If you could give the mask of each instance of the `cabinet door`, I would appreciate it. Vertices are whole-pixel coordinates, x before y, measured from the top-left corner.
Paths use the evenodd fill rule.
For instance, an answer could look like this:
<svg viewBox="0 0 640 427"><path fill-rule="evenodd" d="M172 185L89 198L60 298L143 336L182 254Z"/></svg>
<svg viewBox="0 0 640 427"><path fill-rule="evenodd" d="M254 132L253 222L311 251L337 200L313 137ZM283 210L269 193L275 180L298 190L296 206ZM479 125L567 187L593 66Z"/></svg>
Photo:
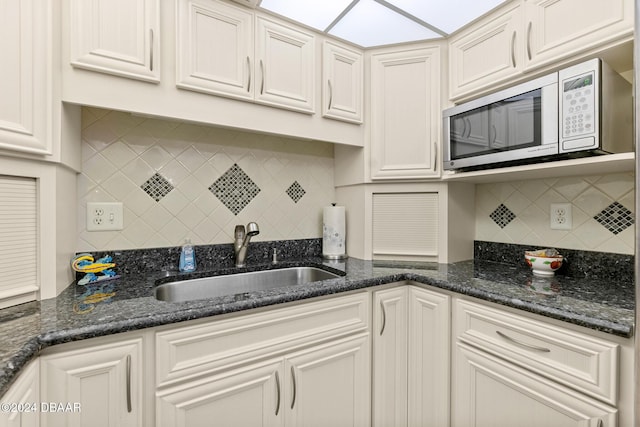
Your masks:
<svg viewBox="0 0 640 427"><path fill-rule="evenodd" d="M408 426L436 427L450 425L449 421L450 347L450 300L449 296L412 286L408 288L409 302L408 311L409 315L408 326L408 401Z"/></svg>
<svg viewBox="0 0 640 427"><path fill-rule="evenodd" d="M323 117L357 123L362 123L363 87L363 53L336 44L330 41L325 41L323 45Z"/></svg>
<svg viewBox="0 0 640 427"><path fill-rule="evenodd" d="M159 17L159 0L70 0L71 16L71 34L70 57L72 66L130 78L156 82L160 80Z"/></svg>
<svg viewBox="0 0 640 427"><path fill-rule="evenodd" d="M94 346L41 357L42 393L42 402L54 402L80 406L78 411L50 412L42 412L42 426L102 426L107 427L140 426L144 425L143 415L144 389L143 346L142 337L117 343Z"/></svg>
<svg viewBox="0 0 640 427"><path fill-rule="evenodd" d="M371 134L371 179L401 179L435 177L439 172L437 165L437 149L440 133L440 52L438 47L419 49L372 55L371 72L371 101L372 105Z"/></svg>
<svg viewBox="0 0 640 427"><path fill-rule="evenodd" d="M400 427L407 426L407 384L408 378L407 355L407 286L376 292L374 297L373 346L373 382L372 386L373 398L373 426L379 427L394 426Z"/></svg>
<svg viewBox="0 0 640 427"><path fill-rule="evenodd" d="M234 426L253 427L284 426L285 394L283 376L284 364L282 358L251 365L219 375L206 377L202 379L188 382L180 386L158 392L156 402L156 426L185 427Z"/></svg>
<svg viewBox="0 0 640 427"><path fill-rule="evenodd" d="M257 79L254 90L256 102L308 113L314 113L315 49L315 41L313 35L287 27L261 17L257 17L256 47L255 58L255 74Z"/></svg>
<svg viewBox="0 0 640 427"><path fill-rule="evenodd" d="M252 85L253 49L253 15L246 10L213 0L182 0L178 2L177 33L178 37L177 44L177 87L218 95L244 99L253 99Z"/></svg>
<svg viewBox="0 0 640 427"><path fill-rule="evenodd" d="M2 55L2 64L0 71L0 148L40 154L52 154L52 142L48 134L50 123L50 89L48 85L49 75L52 71L47 59L50 54L48 46L51 11L51 1L31 0L18 1L12 0L0 0L0 8L2 19L0 27L0 55Z"/></svg>
<svg viewBox="0 0 640 427"><path fill-rule="evenodd" d="M555 62L563 58L601 46L626 36L631 37L634 25L634 5L633 0L526 0L526 53L527 67L537 67Z"/></svg>
<svg viewBox="0 0 640 427"><path fill-rule="evenodd" d="M455 366L453 378L452 411L452 427L484 426L491 427L511 426L526 427L549 426L558 427L617 426L617 410L579 393L559 385L493 356L459 342L455 349Z"/></svg>
<svg viewBox="0 0 640 427"><path fill-rule="evenodd" d="M286 410L286 425L300 427L318 426L363 427L370 425L371 396L370 387L370 347L369 334L365 333L334 341L285 357L285 382L287 390L284 403Z"/></svg>
<svg viewBox="0 0 640 427"><path fill-rule="evenodd" d="M522 71L524 64L524 56L522 47L524 43L524 35L522 29L522 9L519 2L511 2L511 4L452 37L449 41L450 99L455 100L474 93L486 87L503 82Z"/></svg>
<svg viewBox="0 0 640 427"><path fill-rule="evenodd" d="M39 427L40 404L39 383L39 362L36 360L22 370L19 377L7 392L0 398L0 402L3 406L0 412L0 427Z"/></svg>

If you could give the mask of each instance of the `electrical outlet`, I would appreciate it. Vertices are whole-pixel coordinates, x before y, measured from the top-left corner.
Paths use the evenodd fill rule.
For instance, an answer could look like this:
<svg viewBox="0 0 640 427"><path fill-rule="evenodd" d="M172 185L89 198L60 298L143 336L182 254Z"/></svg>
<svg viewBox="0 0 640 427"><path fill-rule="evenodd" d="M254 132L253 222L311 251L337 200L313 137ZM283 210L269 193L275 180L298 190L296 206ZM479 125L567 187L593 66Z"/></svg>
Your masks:
<svg viewBox="0 0 640 427"><path fill-rule="evenodd" d="M87 202L86 223L86 227L87 231L100 231L123 230L123 206L121 202Z"/></svg>
<svg viewBox="0 0 640 427"><path fill-rule="evenodd" d="M550 204L550 228L558 230L572 230L572 205L569 203L558 203L556 204Z"/></svg>

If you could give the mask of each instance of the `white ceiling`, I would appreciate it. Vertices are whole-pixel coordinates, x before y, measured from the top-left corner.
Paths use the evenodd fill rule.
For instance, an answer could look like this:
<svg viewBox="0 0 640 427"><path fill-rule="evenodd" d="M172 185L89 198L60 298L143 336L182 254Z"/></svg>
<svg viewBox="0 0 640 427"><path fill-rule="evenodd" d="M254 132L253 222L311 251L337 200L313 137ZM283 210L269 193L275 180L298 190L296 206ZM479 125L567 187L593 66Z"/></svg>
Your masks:
<svg viewBox="0 0 640 427"><path fill-rule="evenodd" d="M261 0L258 5L260 8L353 43L365 48L414 41L445 37L470 22L501 4L507 0Z"/></svg>

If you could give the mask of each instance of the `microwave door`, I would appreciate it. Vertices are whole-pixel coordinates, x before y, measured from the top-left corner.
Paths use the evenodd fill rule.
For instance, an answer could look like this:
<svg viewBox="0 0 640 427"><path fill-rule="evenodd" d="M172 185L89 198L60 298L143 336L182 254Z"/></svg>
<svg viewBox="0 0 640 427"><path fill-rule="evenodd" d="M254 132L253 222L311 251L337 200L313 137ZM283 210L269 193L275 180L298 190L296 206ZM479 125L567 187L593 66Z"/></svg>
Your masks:
<svg viewBox="0 0 640 427"><path fill-rule="evenodd" d="M490 134L490 147L496 151L509 151L541 145L541 122L540 99L540 91L536 90L492 104L489 112Z"/></svg>
<svg viewBox="0 0 640 427"><path fill-rule="evenodd" d="M471 111L454 116L451 121L451 159L456 160L486 154L491 151L489 129L489 107L482 107Z"/></svg>

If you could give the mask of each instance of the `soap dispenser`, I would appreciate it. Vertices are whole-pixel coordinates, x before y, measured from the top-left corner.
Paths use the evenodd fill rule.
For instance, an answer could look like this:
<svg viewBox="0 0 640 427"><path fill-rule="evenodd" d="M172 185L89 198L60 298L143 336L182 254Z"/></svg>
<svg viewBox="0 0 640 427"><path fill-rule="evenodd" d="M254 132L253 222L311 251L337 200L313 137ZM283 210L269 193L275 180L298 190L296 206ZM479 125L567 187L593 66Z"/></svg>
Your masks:
<svg viewBox="0 0 640 427"><path fill-rule="evenodd" d="M180 256L179 265L179 272L192 272L196 270L196 265L195 252L190 240L191 239L187 239L182 247Z"/></svg>

